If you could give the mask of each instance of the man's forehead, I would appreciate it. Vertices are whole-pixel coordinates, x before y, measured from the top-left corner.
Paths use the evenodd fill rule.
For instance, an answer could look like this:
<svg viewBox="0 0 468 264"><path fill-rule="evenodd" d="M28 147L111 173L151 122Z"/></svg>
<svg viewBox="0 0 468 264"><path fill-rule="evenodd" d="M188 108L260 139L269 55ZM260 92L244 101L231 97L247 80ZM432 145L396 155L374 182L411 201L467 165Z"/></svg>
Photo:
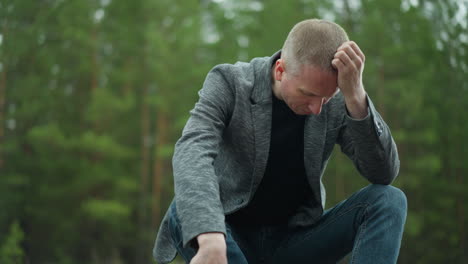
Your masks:
<svg viewBox="0 0 468 264"><path fill-rule="evenodd" d="M313 93L319 96L328 97L334 96L338 92L337 85L337 74L332 72L320 69L315 66L306 66L301 69L299 76L298 76L301 82L301 88L305 90L306 92Z"/></svg>

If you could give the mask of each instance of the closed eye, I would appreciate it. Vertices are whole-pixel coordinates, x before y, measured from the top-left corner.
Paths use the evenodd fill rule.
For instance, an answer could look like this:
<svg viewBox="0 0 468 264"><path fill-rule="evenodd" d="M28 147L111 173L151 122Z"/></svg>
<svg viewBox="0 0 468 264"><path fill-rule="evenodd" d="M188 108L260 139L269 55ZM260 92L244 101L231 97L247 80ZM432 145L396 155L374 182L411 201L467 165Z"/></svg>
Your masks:
<svg viewBox="0 0 468 264"><path fill-rule="evenodd" d="M302 94L306 96L313 97L315 97L318 96L312 93L307 92L301 89L299 89Z"/></svg>

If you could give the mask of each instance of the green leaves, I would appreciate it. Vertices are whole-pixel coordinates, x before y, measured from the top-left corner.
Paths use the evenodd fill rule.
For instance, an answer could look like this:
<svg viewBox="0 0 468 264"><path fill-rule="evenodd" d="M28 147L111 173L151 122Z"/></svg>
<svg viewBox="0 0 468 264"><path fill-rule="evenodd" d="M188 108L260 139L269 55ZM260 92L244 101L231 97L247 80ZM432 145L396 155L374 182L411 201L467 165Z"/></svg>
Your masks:
<svg viewBox="0 0 468 264"><path fill-rule="evenodd" d="M127 220L131 212L131 208L122 204L120 201L108 200L90 199L83 202L81 207L85 216L89 218L89 221L95 222L100 225L105 226L109 226L115 228L115 231L118 231L119 225L122 221Z"/></svg>
<svg viewBox="0 0 468 264"><path fill-rule="evenodd" d="M18 221L14 221L10 226L8 233L7 232L3 244L0 244L0 263L5 264L14 264L23 263L25 255L24 251L21 245L24 239L24 232L22 231Z"/></svg>
<svg viewBox="0 0 468 264"><path fill-rule="evenodd" d="M90 95L90 101L88 104L87 111L85 115L86 120L92 122L100 122L100 126L102 123L106 123L110 125L115 125L115 122L122 121L118 119L118 118L127 113L131 112L135 107L135 94L120 94L116 93L109 88L104 87L93 90Z"/></svg>
<svg viewBox="0 0 468 264"><path fill-rule="evenodd" d="M468 214L467 198L468 144L464 139L468 130L465 111L468 107L468 61L466 23L461 2L456 0L434 0L422 1L394 0L322 1L312 0L290 1L201 1L191 0L178 3L168 0L24 1L0 1L0 86L0 97L5 99L0 125L5 133L0 139L0 155L4 162L0 169L0 234L0 263L21 263L25 258L39 263L142 263L150 261L151 248L159 219L149 219L162 215L173 194L171 163L173 148L194 104L207 72L216 64L270 55L280 49L290 28L300 20L313 17L328 18L342 25L365 52L364 86L391 129L400 151L401 171L395 185L403 189L408 196L409 208L405 237L400 256L400 263L461 263L467 257L461 247L468 245L466 225ZM350 162L336 149L324 177L328 193L328 207L340 201L368 183L358 175Z"/></svg>

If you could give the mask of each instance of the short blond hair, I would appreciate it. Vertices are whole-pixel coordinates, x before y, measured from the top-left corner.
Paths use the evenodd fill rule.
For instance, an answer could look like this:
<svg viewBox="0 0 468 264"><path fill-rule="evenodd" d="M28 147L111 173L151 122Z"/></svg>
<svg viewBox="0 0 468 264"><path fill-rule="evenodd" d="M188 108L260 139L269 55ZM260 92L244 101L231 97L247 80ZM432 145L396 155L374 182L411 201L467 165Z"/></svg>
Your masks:
<svg viewBox="0 0 468 264"><path fill-rule="evenodd" d="M342 27L335 23L318 19L309 19L300 22L295 25L289 33L283 46L281 57L284 61L286 70L291 72L293 74L297 74L300 69L303 65L313 65L327 71L334 71L331 62L339 46L343 43L349 40L346 32Z"/></svg>

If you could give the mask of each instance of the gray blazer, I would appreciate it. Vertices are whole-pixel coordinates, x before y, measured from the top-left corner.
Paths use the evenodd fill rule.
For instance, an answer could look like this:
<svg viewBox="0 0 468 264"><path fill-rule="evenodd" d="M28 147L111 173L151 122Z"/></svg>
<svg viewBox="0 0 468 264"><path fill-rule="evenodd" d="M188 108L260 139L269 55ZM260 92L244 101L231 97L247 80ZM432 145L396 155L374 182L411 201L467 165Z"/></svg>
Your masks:
<svg viewBox="0 0 468 264"><path fill-rule="evenodd" d="M199 98L184 129L181 137L176 144L173 159L173 169L175 185L175 197L177 212L181 224L184 247L201 233L212 232L221 232L226 234L225 215L232 213L246 206L252 198L263 177L269 153L271 120L272 116L272 89L271 66L280 55L279 51L271 57L256 58L248 63L222 64L213 68L208 74L202 88L199 92ZM321 114L307 116L304 131L304 162L307 176L314 197L305 201L303 205L289 221L290 227L311 225L321 217L325 203L325 189L321 180L326 165L335 144L339 144L342 150L352 161L362 176L372 183L383 184L390 184L398 174L399 164L397 150L389 129L368 98L368 116L361 120L352 119L347 114L343 97L340 93L323 106ZM159 230L153 252L154 258L161 263L168 263L177 255L168 227L168 214L166 213ZM313 201L321 201L321 206L314 206Z"/></svg>

